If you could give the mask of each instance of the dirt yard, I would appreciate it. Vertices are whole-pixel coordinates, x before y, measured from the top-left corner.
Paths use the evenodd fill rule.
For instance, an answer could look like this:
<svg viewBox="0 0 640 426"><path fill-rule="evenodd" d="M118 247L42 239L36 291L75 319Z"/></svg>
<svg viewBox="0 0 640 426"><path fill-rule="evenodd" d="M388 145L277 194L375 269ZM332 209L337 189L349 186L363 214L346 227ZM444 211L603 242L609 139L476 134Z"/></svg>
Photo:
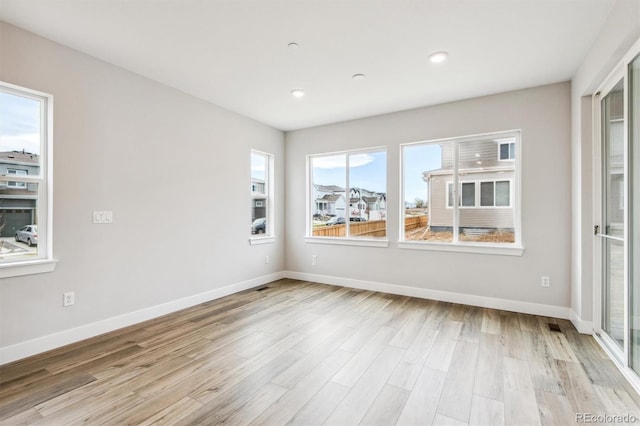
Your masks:
<svg viewBox="0 0 640 426"><path fill-rule="evenodd" d="M453 236L452 232L434 232L430 231L426 232L426 226L405 232L405 240L410 241L417 241L421 240L426 241L449 242L453 241ZM460 234L459 241L472 242L503 243L511 243L515 242L515 236L513 232L496 231L494 232L482 235L468 235Z"/></svg>

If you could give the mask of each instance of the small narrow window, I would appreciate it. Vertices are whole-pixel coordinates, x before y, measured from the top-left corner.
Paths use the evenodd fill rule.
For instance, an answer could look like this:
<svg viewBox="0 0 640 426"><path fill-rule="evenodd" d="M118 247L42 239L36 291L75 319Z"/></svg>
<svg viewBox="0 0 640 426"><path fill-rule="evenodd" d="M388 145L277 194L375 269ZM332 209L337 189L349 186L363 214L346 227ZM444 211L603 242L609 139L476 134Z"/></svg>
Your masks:
<svg viewBox="0 0 640 426"><path fill-rule="evenodd" d="M251 154L251 220L250 233L252 238L269 237L273 237L273 204L273 156L269 154L253 150L252 149Z"/></svg>
<svg viewBox="0 0 640 426"><path fill-rule="evenodd" d="M499 144L499 159L503 161L510 160L514 160L515 158L515 143L513 142L505 142Z"/></svg>

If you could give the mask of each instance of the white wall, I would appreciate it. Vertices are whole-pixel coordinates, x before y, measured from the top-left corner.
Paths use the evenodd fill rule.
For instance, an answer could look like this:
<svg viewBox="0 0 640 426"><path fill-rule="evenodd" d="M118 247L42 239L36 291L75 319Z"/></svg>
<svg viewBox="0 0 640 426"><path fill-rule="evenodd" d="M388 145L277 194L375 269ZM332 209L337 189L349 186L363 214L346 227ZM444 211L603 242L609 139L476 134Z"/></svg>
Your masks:
<svg viewBox="0 0 640 426"><path fill-rule="evenodd" d="M0 80L54 95L54 255L59 261L56 272L1 280L0 287L0 354L7 360L97 331L178 306L175 301L206 292L210 295L233 284L257 285L261 278L284 270L284 136L281 132L4 23L0 22ZM250 152L252 148L275 154L278 220L276 224L279 240L274 244L250 246ZM114 210L114 225L92 225L92 210ZM62 294L67 290L76 292L76 306L62 308ZM165 303L170 304L138 316L131 313ZM270 264L265 264L265 255L270 255ZM86 327L97 322L100 326Z"/></svg>
<svg viewBox="0 0 640 426"><path fill-rule="evenodd" d="M286 267L296 275L313 274L322 277L336 277L410 287L419 290L433 290L561 307L567 312L570 305L570 232L571 227L570 168L570 83L552 85L457 102L287 133L286 137L287 257ZM522 232L525 251L522 257L410 250L397 248L399 221L398 207L401 198L399 191L399 144L417 141L507 130L522 129ZM388 248L370 248L304 243L306 190L305 159L310 154L386 145L388 158L388 232L391 243ZM542 275L551 276L551 288L542 288L539 282ZM317 254L318 264L311 267L311 257Z"/></svg>
<svg viewBox="0 0 640 426"><path fill-rule="evenodd" d="M572 129L572 209L573 213L572 234L572 309L579 321L590 323L593 318L593 201L592 111L591 96L632 45L640 36L640 2L636 0L619 0L614 7L603 29L587 55L572 81L571 95L572 109L571 125Z"/></svg>

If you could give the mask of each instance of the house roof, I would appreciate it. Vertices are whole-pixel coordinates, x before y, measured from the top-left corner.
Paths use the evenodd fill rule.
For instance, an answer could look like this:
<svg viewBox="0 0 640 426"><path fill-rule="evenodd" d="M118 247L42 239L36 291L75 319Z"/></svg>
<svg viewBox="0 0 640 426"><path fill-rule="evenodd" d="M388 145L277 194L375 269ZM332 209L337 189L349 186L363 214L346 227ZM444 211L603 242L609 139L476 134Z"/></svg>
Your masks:
<svg viewBox="0 0 640 426"><path fill-rule="evenodd" d="M345 192L344 188L334 185L324 185L314 184L315 188L319 191L324 192Z"/></svg>
<svg viewBox="0 0 640 426"><path fill-rule="evenodd" d="M329 202L333 202L335 201L341 197L339 194L327 194L317 199L320 200Z"/></svg>
<svg viewBox="0 0 640 426"><path fill-rule="evenodd" d="M4 151L0 153L0 162L7 163L26 163L35 165L39 165L39 155L30 153L23 151Z"/></svg>

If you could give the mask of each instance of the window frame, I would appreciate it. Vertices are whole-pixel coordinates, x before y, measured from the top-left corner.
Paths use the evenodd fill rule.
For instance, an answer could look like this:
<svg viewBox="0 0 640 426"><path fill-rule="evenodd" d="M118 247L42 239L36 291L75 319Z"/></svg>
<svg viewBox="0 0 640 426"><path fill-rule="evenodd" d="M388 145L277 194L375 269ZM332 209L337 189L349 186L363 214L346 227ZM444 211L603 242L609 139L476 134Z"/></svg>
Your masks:
<svg viewBox="0 0 640 426"><path fill-rule="evenodd" d="M252 158L254 154L265 157L265 165L266 169L265 173L264 192L265 197L264 201L266 205L267 212L265 216L266 220L266 228L264 234L252 234L249 229L249 244L254 245L274 243L277 238L275 233L276 229L275 224L275 184L275 173L274 168L275 162L275 158L274 154L251 148L249 158L250 180L249 190L250 192L250 204L249 213L250 219L249 221L252 225L251 215L251 211L254 207L255 194L260 193L253 190L254 186L251 174L252 164Z"/></svg>
<svg viewBox="0 0 640 426"><path fill-rule="evenodd" d="M37 196L38 251L36 258L20 259L13 259L6 261L0 260L0 278L4 278L50 272L54 271L57 261L53 256L53 123L54 99L52 95L31 89L0 81L0 92L12 95L35 100L41 102L40 115L40 172L39 176L29 175L17 175L8 173L0 176L0 182L14 182L23 183L26 187L30 182L38 185Z"/></svg>
<svg viewBox="0 0 640 426"><path fill-rule="evenodd" d="M24 176L28 176L28 170L18 169L9 169L8 167L7 171L7 175ZM9 181L7 182L6 183L6 187L9 188L13 188L17 189L26 188L27 184L24 182ZM25 172L23 173L16 173L18 172Z"/></svg>
<svg viewBox="0 0 640 426"><path fill-rule="evenodd" d="M386 146L378 146L376 147L336 151L306 155L306 204L305 235L305 242L315 244L349 245L354 246L383 247L388 247L389 224L388 219L385 219L385 237L373 238L351 237L349 231L351 223L349 212L349 194L351 189L349 180L350 172L349 157L353 155L384 152L385 156L385 198L388 198L388 160L389 162L388 150ZM339 155L346 155L345 170L345 221L346 233L345 237L331 237L313 236L311 232L312 226L312 211L316 203L313 199L313 171L312 162L313 158L336 156ZM386 203L385 212L388 212L388 200ZM388 217L388 213L384 216Z"/></svg>
<svg viewBox="0 0 640 426"><path fill-rule="evenodd" d="M516 147L514 142L499 142L498 145L498 151L497 153L499 162L500 161L514 161L515 157ZM501 158L501 147L504 145L508 145L508 158ZM514 145L513 150L511 146L511 145L513 144Z"/></svg>
<svg viewBox="0 0 640 426"><path fill-rule="evenodd" d="M476 253L519 256L525 251L522 240L521 215L522 183L521 185L522 150L521 129L510 130L455 137L420 141L400 144L400 189L401 199L404 201L405 188L404 175L404 165L405 147L429 144L453 143L453 157L452 180L446 179L445 184L445 208L454 210L453 227L453 242L441 242L422 240L416 241L404 239L405 233L405 221L404 202L400 204L399 236L398 247L402 249L411 249L456 252ZM460 187L460 183L472 182L469 180L460 181L459 162L459 147L462 143L486 139L503 139L506 138L514 138L514 142L499 142L498 145L506 143L514 143L514 151L521 153L512 160L500 160L514 163L514 177L502 179L475 179L475 206L449 206L449 184L454 184L453 188ZM513 209L514 232L515 243L491 243L462 241L458 241L459 223L459 211L466 209ZM495 206L495 186L496 181L509 181L509 206ZM494 206L481 206L479 182L494 181ZM454 190L454 200L458 199L459 192ZM500 154L498 148L498 159Z"/></svg>

